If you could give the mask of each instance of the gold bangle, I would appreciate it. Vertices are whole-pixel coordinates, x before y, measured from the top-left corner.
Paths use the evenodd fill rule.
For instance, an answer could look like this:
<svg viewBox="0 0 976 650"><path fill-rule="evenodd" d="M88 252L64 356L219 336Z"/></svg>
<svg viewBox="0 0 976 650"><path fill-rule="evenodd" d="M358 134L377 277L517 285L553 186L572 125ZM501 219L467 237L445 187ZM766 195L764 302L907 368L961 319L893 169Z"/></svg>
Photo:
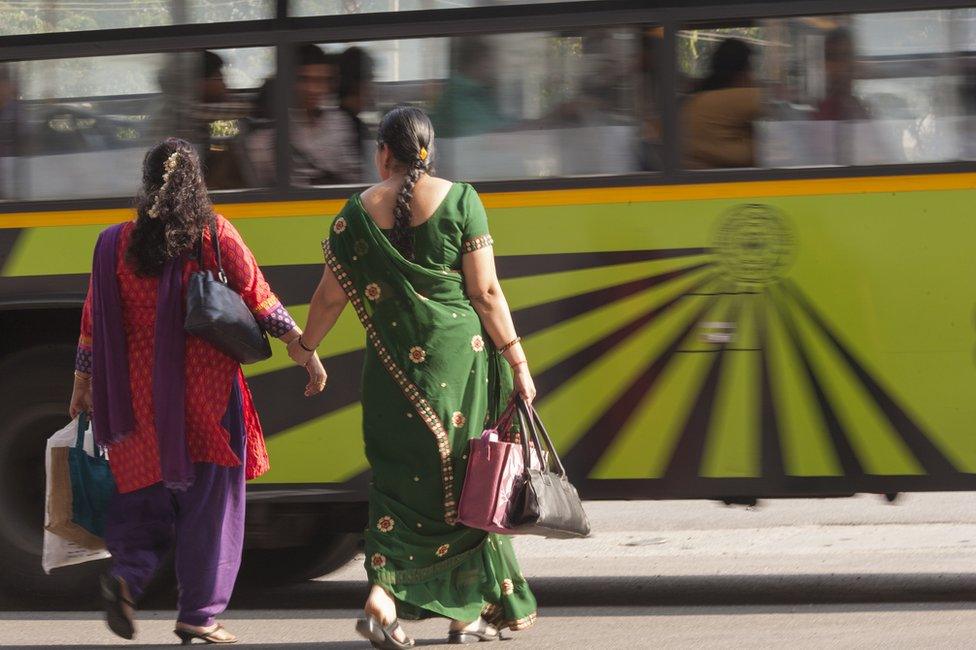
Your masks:
<svg viewBox="0 0 976 650"><path fill-rule="evenodd" d="M84 375L76 370L74 373L74 377L79 380L86 383L91 382L91 375Z"/></svg>
<svg viewBox="0 0 976 650"><path fill-rule="evenodd" d="M510 365L511 368L514 369L520 365L525 364L527 364L527 359L522 359L522 360L516 363Z"/></svg>
<svg viewBox="0 0 976 650"><path fill-rule="evenodd" d="M498 351L501 355L522 341L521 337L517 336L516 335L516 338L502 346Z"/></svg>

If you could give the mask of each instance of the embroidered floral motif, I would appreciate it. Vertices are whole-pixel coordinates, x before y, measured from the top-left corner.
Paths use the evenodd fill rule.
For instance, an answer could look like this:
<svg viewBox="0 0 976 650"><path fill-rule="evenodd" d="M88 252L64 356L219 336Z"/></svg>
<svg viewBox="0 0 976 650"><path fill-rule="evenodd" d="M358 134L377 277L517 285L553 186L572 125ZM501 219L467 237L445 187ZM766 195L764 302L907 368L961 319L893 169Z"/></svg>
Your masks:
<svg viewBox="0 0 976 650"><path fill-rule="evenodd" d="M322 247L326 261L336 277L353 306L367 334L367 338L376 351L378 357L429 430L435 437L441 465L441 477L443 492L444 521L453 526L457 517L457 502L454 496L454 477L451 456L451 444L445 427L432 406L416 385L409 381L406 374L397 364L393 356L383 343L348 273L332 251L330 240L324 240Z"/></svg>
<svg viewBox="0 0 976 650"><path fill-rule="evenodd" d="M374 553L371 557L371 566L374 568L381 568L385 567L387 560L382 554L378 553Z"/></svg>
<svg viewBox="0 0 976 650"><path fill-rule="evenodd" d="M368 299L375 302L380 298L381 294L381 290L378 284L374 283L371 283L366 286L365 290L365 294Z"/></svg>
<svg viewBox="0 0 976 650"><path fill-rule="evenodd" d="M512 595L514 592L514 582L510 579L505 579L502 583L501 587L503 595Z"/></svg>
<svg viewBox="0 0 976 650"><path fill-rule="evenodd" d="M410 349L409 353L409 357L411 361L418 364L423 362L426 358L426 353L424 349L418 346L415 346Z"/></svg>
<svg viewBox="0 0 976 650"><path fill-rule="evenodd" d="M450 544L442 544L436 551L436 555L439 557L443 557L447 555L450 549Z"/></svg>
<svg viewBox="0 0 976 650"><path fill-rule="evenodd" d="M479 335L475 335L471 340L471 347L475 352L479 352L483 351L485 346L483 338Z"/></svg>
<svg viewBox="0 0 976 650"><path fill-rule="evenodd" d="M377 528L380 532L387 533L391 532L394 528L395 523L393 518L389 516L383 516L378 520L377 524Z"/></svg>
<svg viewBox="0 0 976 650"><path fill-rule="evenodd" d="M354 249L357 255L363 256L369 251L369 247L366 241L362 239L358 239L354 245Z"/></svg>
<svg viewBox="0 0 976 650"><path fill-rule="evenodd" d="M347 223L344 217L340 217L335 220L333 227L333 231L337 234L341 234L345 231L347 227Z"/></svg>
<svg viewBox="0 0 976 650"><path fill-rule="evenodd" d="M459 428L464 426L466 422L466 417L459 411L457 411L452 414L452 423L455 427Z"/></svg>

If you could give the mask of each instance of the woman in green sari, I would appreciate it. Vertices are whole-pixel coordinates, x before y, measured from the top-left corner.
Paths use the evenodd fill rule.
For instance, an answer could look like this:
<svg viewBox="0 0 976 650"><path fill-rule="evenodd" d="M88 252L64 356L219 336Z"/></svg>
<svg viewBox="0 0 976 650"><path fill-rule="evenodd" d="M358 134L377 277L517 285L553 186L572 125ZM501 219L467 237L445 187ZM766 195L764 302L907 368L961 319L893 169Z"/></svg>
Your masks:
<svg viewBox="0 0 976 650"><path fill-rule="evenodd" d="M461 485L466 473L468 441L480 435L486 422L496 419L514 388L529 402L535 397L535 388L496 274L485 210L473 187L430 176L435 137L428 116L417 108L399 107L385 116L379 128L376 163L383 181L349 200L332 224L324 249L327 267L313 299L303 337L288 348L296 361L307 360L335 323L347 302L351 302L366 332L367 348L362 387L363 425L366 454L373 470L366 535L366 568L372 588L357 630L379 648L401 648L413 645L397 621L438 616L450 618L449 642L462 643L497 639L501 628L520 630L531 626L536 616L535 599L521 573L509 538L456 524Z"/></svg>

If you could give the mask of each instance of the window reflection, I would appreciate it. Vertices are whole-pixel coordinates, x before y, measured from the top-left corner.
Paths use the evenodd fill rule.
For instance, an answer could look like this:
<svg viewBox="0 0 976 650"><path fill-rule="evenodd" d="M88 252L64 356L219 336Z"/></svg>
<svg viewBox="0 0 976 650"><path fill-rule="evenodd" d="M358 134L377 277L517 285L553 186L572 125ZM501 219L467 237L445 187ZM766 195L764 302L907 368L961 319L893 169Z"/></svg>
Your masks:
<svg viewBox="0 0 976 650"><path fill-rule="evenodd" d="M0 68L0 192L5 199L53 199L128 196L138 188L142 157L149 144L169 135L182 136L197 145L206 167L208 186L214 190L256 187L272 178L258 179L243 141L252 130L273 126L267 103L257 106L262 80L272 75L274 59L271 47L242 49L46 60L7 64Z"/></svg>
<svg viewBox="0 0 976 650"><path fill-rule="evenodd" d="M764 20L746 27L686 29L679 34L679 63L684 82L681 99L683 159L688 168L745 167L786 167L938 162L973 159L973 52L976 48L973 9ZM714 71L715 56L734 39L749 46L751 82L738 84L739 88L749 87L749 101L707 102L700 89ZM744 100L747 90L727 90L726 94Z"/></svg>

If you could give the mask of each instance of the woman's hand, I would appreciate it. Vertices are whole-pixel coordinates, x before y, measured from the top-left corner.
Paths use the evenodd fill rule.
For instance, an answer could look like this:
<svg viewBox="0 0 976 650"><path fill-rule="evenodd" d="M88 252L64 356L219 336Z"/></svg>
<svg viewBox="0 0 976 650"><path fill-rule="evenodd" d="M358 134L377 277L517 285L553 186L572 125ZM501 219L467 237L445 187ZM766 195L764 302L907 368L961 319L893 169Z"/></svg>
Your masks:
<svg viewBox="0 0 976 650"><path fill-rule="evenodd" d="M515 389L526 404L531 404L536 396L536 388L528 368L528 364L524 362L518 364L513 368Z"/></svg>
<svg viewBox="0 0 976 650"><path fill-rule="evenodd" d="M307 398L322 392L325 389L327 381L327 374L321 361L317 355L312 355L311 359L304 365L309 375L309 380L304 393Z"/></svg>
<svg viewBox="0 0 976 650"><path fill-rule="evenodd" d="M314 358L316 358L316 353L307 351L301 344L301 336L297 336L287 343L287 350L290 357L295 363L301 366L306 367L309 362Z"/></svg>
<svg viewBox="0 0 976 650"><path fill-rule="evenodd" d="M75 376L72 394L69 407L69 414L72 419L76 418L81 412L92 413L92 393L91 380L82 380Z"/></svg>

